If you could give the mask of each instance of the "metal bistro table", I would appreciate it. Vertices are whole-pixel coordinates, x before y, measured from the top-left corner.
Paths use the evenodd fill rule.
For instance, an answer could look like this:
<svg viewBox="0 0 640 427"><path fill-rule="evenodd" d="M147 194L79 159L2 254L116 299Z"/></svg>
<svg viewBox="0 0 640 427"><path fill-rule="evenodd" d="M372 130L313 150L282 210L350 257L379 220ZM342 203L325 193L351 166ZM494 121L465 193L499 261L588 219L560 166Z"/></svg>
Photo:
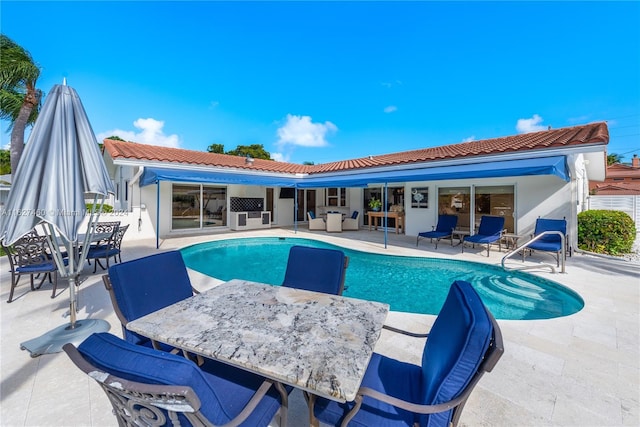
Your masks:
<svg viewBox="0 0 640 427"><path fill-rule="evenodd" d="M213 359L236 366L313 394L342 402L354 400L369 362L389 309L386 304L284 287L239 280L232 280L129 323L126 328L155 340Z"/></svg>

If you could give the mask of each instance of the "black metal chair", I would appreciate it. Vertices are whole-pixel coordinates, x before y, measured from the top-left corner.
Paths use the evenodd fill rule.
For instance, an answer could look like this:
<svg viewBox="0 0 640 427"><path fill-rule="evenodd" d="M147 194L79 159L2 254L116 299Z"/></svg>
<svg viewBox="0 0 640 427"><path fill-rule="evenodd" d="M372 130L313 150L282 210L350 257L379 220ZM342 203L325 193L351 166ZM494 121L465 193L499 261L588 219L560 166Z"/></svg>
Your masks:
<svg viewBox="0 0 640 427"><path fill-rule="evenodd" d="M113 257L115 262L121 262L121 243L124 235L128 229L129 225L124 226L118 226L106 244L102 244L91 246L87 254L87 260L93 260L95 261L93 273L95 273L99 264L102 269L106 269L99 260L106 260L106 268L109 268L109 259Z"/></svg>
<svg viewBox="0 0 640 427"><path fill-rule="evenodd" d="M21 238L10 246L1 245L9 260L11 272L11 285L10 294L7 303L12 302L15 289L22 275L30 275L30 282L31 290L40 289L46 278L48 277L53 286L51 298L55 298L57 286L57 267L55 263L49 255L50 249L47 236L39 236L34 233L29 233ZM42 279L36 288L34 284L34 276L42 275Z"/></svg>

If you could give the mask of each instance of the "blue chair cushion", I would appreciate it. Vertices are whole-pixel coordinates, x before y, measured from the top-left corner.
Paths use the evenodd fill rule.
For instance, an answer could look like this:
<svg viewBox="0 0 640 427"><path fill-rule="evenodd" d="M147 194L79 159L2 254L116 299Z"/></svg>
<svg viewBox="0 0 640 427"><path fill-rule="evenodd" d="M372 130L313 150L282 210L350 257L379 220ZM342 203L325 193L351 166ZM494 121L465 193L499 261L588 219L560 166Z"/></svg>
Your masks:
<svg viewBox="0 0 640 427"><path fill-rule="evenodd" d="M431 330L424 350L422 362L423 378L423 395L421 401L425 404L436 404L448 401L458 396L475 374L490 344L493 331L491 320L482 301L470 283L463 281L455 281L452 286ZM445 425L451 420L452 410L435 414L421 415L421 426L436 426Z"/></svg>
<svg viewBox="0 0 640 427"><path fill-rule="evenodd" d="M107 246L102 247L91 247L88 251L87 258L91 259L112 257L120 253L120 250L116 248L110 248Z"/></svg>
<svg viewBox="0 0 640 427"><path fill-rule="evenodd" d="M201 411L208 420L217 425L227 423L239 413L263 381L262 378L242 370L213 361L207 361L201 369L191 361L179 356L131 344L109 333L97 333L90 336L78 346L78 350L91 364L113 375L132 381L160 385L179 385L191 387L201 401ZM279 396L275 391L267 395L242 426L267 426L280 407ZM182 417L181 422L185 425L191 424Z"/></svg>
<svg viewBox="0 0 640 427"><path fill-rule="evenodd" d="M193 292L187 270L180 251L170 251L114 265L109 268L109 276L118 305L126 320L131 321L155 311L192 296ZM147 338L122 328L127 340L137 344L148 344Z"/></svg>
<svg viewBox="0 0 640 427"><path fill-rule="evenodd" d="M363 381L362 386L374 389L409 402L420 402L421 388L421 370L419 366L399 361L374 353L366 371ZM405 426L413 426L416 416L411 412L406 411L369 397L365 397L360 410L354 419L350 422L348 426L367 427L373 426L380 427ZM332 425L340 425L343 419L353 407L354 402L339 403L328 399L318 398L313 412L317 418L325 423Z"/></svg>
<svg viewBox="0 0 640 427"><path fill-rule="evenodd" d="M468 282L456 281L452 285L441 310L429 334L422 358L422 367L391 359L374 353L365 375L362 385L411 403L430 405L446 402L457 397L469 383L477 371L490 344L493 333L493 324L479 296ZM413 426L416 421L422 427L447 427L452 417L452 410L434 414L414 414L365 396L362 406L348 426L362 427L369 426ZM318 399L314 413L318 419L331 425L340 425L343 418L353 406L353 402L341 404L325 399Z"/></svg>
<svg viewBox="0 0 640 427"><path fill-rule="evenodd" d="M500 234L504 227L505 218L497 216L488 216L486 215L481 217L480 225L479 226L477 235L488 236L494 236Z"/></svg>
<svg viewBox="0 0 640 427"><path fill-rule="evenodd" d="M530 249L543 251L554 252L558 252L562 250L561 241L554 242L550 242L544 241L544 237L540 240L532 243L528 245L529 250Z"/></svg>
<svg viewBox="0 0 640 427"><path fill-rule="evenodd" d="M441 231L433 230L435 231L422 232L418 234L420 237L431 238L440 238L444 237L449 236L452 234L452 230L446 231Z"/></svg>
<svg viewBox="0 0 640 427"><path fill-rule="evenodd" d="M295 245L291 247L284 278L283 286L319 292L334 294L339 294L342 286L344 271L344 252L335 249L315 248Z"/></svg>
<svg viewBox="0 0 640 427"><path fill-rule="evenodd" d="M47 272L52 272L58 270L54 262L50 261L51 262L45 262L41 264L34 264L30 265L20 266L16 268L16 272L23 274L33 274Z"/></svg>
<svg viewBox="0 0 640 427"><path fill-rule="evenodd" d="M562 219L563 220L538 218L536 221L536 227L535 225L534 235L538 235L546 231L558 231L565 235L566 235L566 220ZM543 242L549 243L554 242L558 244L558 249L550 249L556 251L560 251L561 241L561 237L556 234L550 234L542 237L537 241L533 244ZM548 249L538 249L541 250L550 250Z"/></svg>
<svg viewBox="0 0 640 427"><path fill-rule="evenodd" d="M465 242L469 242L483 244L492 243L500 239L500 235L488 235L490 236L477 234L476 235L470 236L465 236L464 239Z"/></svg>
<svg viewBox="0 0 640 427"><path fill-rule="evenodd" d="M353 212L351 216L352 219L357 219L358 215L358 211L353 211Z"/></svg>
<svg viewBox="0 0 640 427"><path fill-rule="evenodd" d="M428 238L437 238L437 239L451 235L453 230L457 225L458 217L455 215L450 215L442 214L444 215L439 215L435 230L424 232L419 233L418 236Z"/></svg>
<svg viewBox="0 0 640 427"><path fill-rule="evenodd" d="M316 218L314 213L313 211L309 211L309 215L311 219L315 219Z"/></svg>

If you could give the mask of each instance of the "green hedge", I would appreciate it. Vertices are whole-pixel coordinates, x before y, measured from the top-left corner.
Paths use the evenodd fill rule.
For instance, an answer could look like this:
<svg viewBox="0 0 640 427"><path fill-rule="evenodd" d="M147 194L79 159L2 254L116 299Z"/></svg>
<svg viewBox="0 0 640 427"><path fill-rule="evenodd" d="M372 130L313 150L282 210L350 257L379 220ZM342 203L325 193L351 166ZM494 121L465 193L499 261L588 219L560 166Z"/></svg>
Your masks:
<svg viewBox="0 0 640 427"><path fill-rule="evenodd" d="M103 213L109 213L113 212L113 208L112 206L107 204L103 204L102 214ZM87 213L90 213L92 209L93 205L92 203L87 203L86 205L86 209Z"/></svg>
<svg viewBox="0 0 640 427"><path fill-rule="evenodd" d="M591 210L578 213L578 248L597 253L613 255L619 255L631 252L632 247L636 234L636 228L634 223L630 216L624 212L620 211L604 210Z"/></svg>

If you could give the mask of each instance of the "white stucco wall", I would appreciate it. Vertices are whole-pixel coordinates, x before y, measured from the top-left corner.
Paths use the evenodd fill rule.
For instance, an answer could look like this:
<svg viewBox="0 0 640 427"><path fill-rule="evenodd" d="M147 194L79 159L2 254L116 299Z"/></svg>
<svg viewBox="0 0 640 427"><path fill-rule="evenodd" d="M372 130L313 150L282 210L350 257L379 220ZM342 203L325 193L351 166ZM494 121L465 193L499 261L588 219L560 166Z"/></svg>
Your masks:
<svg viewBox="0 0 640 427"><path fill-rule="evenodd" d="M514 222L517 234L526 235L532 233L537 217L567 218L571 245L577 240L577 234L575 220L581 201L585 196L579 192L579 188L584 188L584 180L567 183L554 176L515 177L469 180L448 180L432 182L413 182L404 184L405 190L405 214L406 234L416 236L420 231L430 230L437 222L437 201L438 187L514 185L515 194L515 214ZM131 223L129 238L154 238L156 226L156 185L150 185L140 188L136 183L129 190L128 215L123 215L123 222ZM185 233L185 231L171 232L171 182L160 182L160 237L163 238L171 234ZM274 214L272 220L273 226L294 226L294 199L280 199L278 187L274 191ZM266 197L266 187L254 186L230 185L227 189L227 197ZM347 193L347 208L349 213L355 210L361 211L360 224L363 224L363 188L348 188ZM410 194L413 187L429 187L429 208L411 208ZM582 156L569 158L572 178L585 174ZM123 181L132 179L136 169L132 167L121 167L122 172L113 171ZM324 206L324 189L316 189L316 206ZM142 218L142 223L138 229L138 218ZM140 210L141 203L147 208Z"/></svg>

